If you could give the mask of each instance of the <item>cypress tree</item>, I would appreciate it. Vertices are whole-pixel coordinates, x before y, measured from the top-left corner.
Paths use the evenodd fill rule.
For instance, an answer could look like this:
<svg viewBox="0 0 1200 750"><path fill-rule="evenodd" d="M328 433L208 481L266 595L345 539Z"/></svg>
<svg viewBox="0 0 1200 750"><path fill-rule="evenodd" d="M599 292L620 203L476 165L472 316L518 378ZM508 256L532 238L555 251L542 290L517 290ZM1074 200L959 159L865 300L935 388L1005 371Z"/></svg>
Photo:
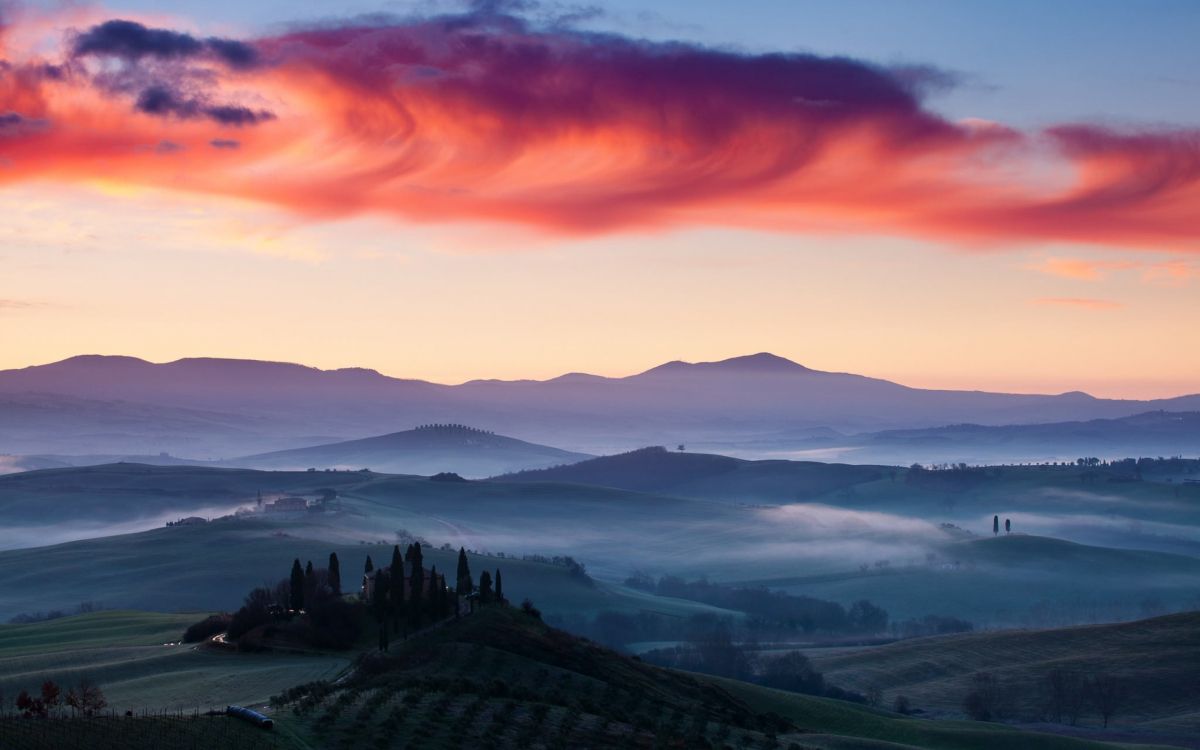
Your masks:
<svg viewBox="0 0 1200 750"><path fill-rule="evenodd" d="M1005 523L1005 530L1006 534L1010 534L1011 532L1011 519L1006 518Z"/></svg>
<svg viewBox="0 0 1200 750"><path fill-rule="evenodd" d="M317 584L315 571L311 560L308 560L304 572L304 599L306 607L310 607L315 603Z"/></svg>
<svg viewBox="0 0 1200 750"><path fill-rule="evenodd" d="M372 572L374 568L373 562L369 554L365 560L364 569L364 574Z"/></svg>
<svg viewBox="0 0 1200 750"><path fill-rule="evenodd" d="M489 603L492 599L492 581L490 573L486 570L481 573L479 584L479 598L481 603Z"/></svg>
<svg viewBox="0 0 1200 750"><path fill-rule="evenodd" d="M503 592L501 572L498 567L495 574L495 592L496 600L500 603L505 603Z"/></svg>
<svg viewBox="0 0 1200 750"><path fill-rule="evenodd" d="M388 594L389 586L387 574L381 570L376 576L376 581L373 598L371 602L371 609L378 623L379 651L388 651L388 637L387 618L389 610Z"/></svg>
<svg viewBox="0 0 1200 750"><path fill-rule="evenodd" d="M419 542L413 544L412 549L410 592L410 603L409 614L415 628L420 628L423 609L422 605L424 590L424 574L421 548Z"/></svg>
<svg viewBox="0 0 1200 750"><path fill-rule="evenodd" d="M398 545L394 545L389 577L392 603L393 623L393 631L399 633L400 623L405 604L404 579L405 581L404 561L400 553Z"/></svg>
<svg viewBox="0 0 1200 750"><path fill-rule="evenodd" d="M340 572L340 564L336 552L332 552L329 557L328 574L329 584L332 590L334 596L339 597L342 595Z"/></svg>
<svg viewBox="0 0 1200 750"><path fill-rule="evenodd" d="M469 595L473 589L473 584L467 556L465 552L465 548L460 547L456 583L457 593L461 595Z"/></svg>
<svg viewBox="0 0 1200 750"><path fill-rule="evenodd" d="M999 531L999 519L998 515L994 515L993 524L993 531L994 535L998 535Z"/></svg>
<svg viewBox="0 0 1200 750"><path fill-rule="evenodd" d="M436 620L440 618L438 609L440 604L440 592L438 588L439 574L438 576L436 565L431 565L429 580L429 595L425 605L427 612L432 620Z"/></svg>
<svg viewBox="0 0 1200 750"><path fill-rule="evenodd" d="M304 608L304 586L305 580L303 570L298 559L295 559L292 568L290 576L290 591L289 608L297 611Z"/></svg>

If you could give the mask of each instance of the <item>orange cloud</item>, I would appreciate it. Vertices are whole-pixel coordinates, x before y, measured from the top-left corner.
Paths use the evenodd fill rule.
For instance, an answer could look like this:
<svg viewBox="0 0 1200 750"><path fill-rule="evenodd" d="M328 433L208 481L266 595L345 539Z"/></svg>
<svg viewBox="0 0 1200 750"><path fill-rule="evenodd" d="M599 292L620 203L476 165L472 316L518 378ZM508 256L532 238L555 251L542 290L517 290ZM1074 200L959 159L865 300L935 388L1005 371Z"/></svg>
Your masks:
<svg viewBox="0 0 1200 750"><path fill-rule="evenodd" d="M1123 304L1111 300L1087 298L1040 298L1032 301L1036 305L1074 308L1090 310L1110 310L1122 308Z"/></svg>
<svg viewBox="0 0 1200 750"><path fill-rule="evenodd" d="M1074 125L1028 135L987 121L950 122L922 106L921 89L946 83L935 71L887 69L848 59L789 54L743 55L680 43L657 44L618 37L541 29L512 16L482 12L401 23L318 29L248 42L201 38L133 23L106 24L65 36L63 58L49 61L25 55L0 74L0 184L26 180L99 181L156 186L270 202L319 219L373 211L417 221L500 221L575 235L651 227L722 225L782 230L898 233L978 244L1034 240L1070 241L1159 250L1200 251L1200 135L1194 131L1127 133ZM1099 269L1066 264L1056 272L1086 279ZM1046 160L1056 167L1052 185L1044 182Z"/></svg>

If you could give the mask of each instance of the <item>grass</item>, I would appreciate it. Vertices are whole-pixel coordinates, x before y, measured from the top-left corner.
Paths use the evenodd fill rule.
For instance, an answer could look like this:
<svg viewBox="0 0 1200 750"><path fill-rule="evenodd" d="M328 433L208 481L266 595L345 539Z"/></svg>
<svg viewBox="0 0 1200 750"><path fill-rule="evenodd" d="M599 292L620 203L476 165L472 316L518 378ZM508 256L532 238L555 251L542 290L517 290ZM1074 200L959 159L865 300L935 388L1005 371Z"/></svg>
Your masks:
<svg viewBox="0 0 1200 750"><path fill-rule="evenodd" d="M1027 631L985 632L911 640L823 656L820 650L809 652L816 665L834 684L862 691L874 684L884 691L885 702L902 693L917 707L945 715L961 715L961 702L974 672L990 671L1013 693L1018 715L1034 716L1039 708L1038 695L1045 674L1052 669L1065 669L1087 674L1102 672L1120 675L1130 686L1130 698L1114 720L1117 725L1129 726L1168 721L1178 727L1200 706L1200 685L1195 680L1200 671L1200 613L1194 612L1120 624ZM1084 724L1097 724L1097 717L1087 716Z"/></svg>
<svg viewBox="0 0 1200 750"><path fill-rule="evenodd" d="M224 750L276 750L287 746L282 740L271 733L225 716L199 716L123 717L104 716L89 718L67 718L34 721L15 718L0 718L0 732L5 750L192 750L198 748L220 748Z"/></svg>
<svg viewBox="0 0 1200 750"><path fill-rule="evenodd" d="M1112 744L1043 733L1025 731L1000 724L962 721L934 721L907 717L833 700L789 693L740 682L713 678L714 683L761 711L773 712L793 722L805 731L803 743L825 748L864 747L912 747L933 750L1006 750L1017 747L1029 750L1111 750Z"/></svg>
<svg viewBox="0 0 1200 750"><path fill-rule="evenodd" d="M391 560L392 544L358 544L347 539L348 531L334 519L304 517L294 521L261 518L212 522L204 525L164 528L133 534L84 540L53 546L0 552L0 618L37 610L68 609L80 601L99 601L107 607L159 611L211 611L235 609L251 587L274 584L287 576L293 557L324 567L331 551L338 553L347 590L356 586L367 554L380 566ZM704 605L650 596L621 587L579 579L563 566L530 561L473 555L470 564L476 577L485 569L503 571L507 596L517 602L529 596L547 613L611 610L635 612L647 609L681 615L714 610ZM425 561L453 577L458 551L426 550Z"/></svg>
<svg viewBox="0 0 1200 750"><path fill-rule="evenodd" d="M828 748L832 750L882 750L886 748L1031 748L1035 750L1112 750L1113 745L986 724L916 720L846 703L760 688L748 684L656 668L546 627L515 610L492 608L410 642L339 688L318 696L297 699L276 714L278 724L316 747L382 747L415 744L428 748L477 747L590 747L594 748L750 746L760 748Z"/></svg>
<svg viewBox="0 0 1200 750"><path fill-rule="evenodd" d="M178 642L186 626L202 618L203 614L181 615L116 611L93 613L28 625L0 625L0 691L11 697L23 688L34 694L47 678L65 687L86 678L101 686L113 710L205 710L233 703L263 703L271 694L299 682L333 678L350 663L345 654L243 654Z"/></svg>

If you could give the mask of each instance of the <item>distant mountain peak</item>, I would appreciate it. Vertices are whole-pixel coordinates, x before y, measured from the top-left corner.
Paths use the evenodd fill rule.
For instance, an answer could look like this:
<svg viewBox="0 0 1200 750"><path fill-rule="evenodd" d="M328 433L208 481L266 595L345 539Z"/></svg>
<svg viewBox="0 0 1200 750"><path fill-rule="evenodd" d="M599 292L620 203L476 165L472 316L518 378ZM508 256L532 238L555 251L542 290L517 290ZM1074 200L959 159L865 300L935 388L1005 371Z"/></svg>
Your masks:
<svg viewBox="0 0 1200 750"><path fill-rule="evenodd" d="M810 373L815 371L791 360L768 352L762 352L754 354L739 356L717 361L691 363L679 360L669 362L646 371L641 375L682 373L689 372L714 372L780 374Z"/></svg>

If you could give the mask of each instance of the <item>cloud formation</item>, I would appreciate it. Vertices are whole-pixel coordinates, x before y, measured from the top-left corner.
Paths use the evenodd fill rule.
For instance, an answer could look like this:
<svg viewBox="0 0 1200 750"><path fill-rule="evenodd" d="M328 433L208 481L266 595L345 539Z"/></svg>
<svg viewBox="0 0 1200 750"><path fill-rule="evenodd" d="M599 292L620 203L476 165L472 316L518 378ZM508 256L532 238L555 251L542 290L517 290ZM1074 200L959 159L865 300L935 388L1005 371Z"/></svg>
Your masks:
<svg viewBox="0 0 1200 750"><path fill-rule="evenodd" d="M277 204L314 218L377 212L419 221L497 221L574 234L699 225L741 226L793 232L827 231L896 233L980 245L1042 241L1072 241L1144 249L1200 252L1200 130L1126 132L1078 123L1029 134L990 121L951 122L925 105L925 92L954 85L954 76L926 67L888 68L849 58L794 54L743 54L684 43L658 43L533 23L492 2L458 15L324 27L248 41L201 37L117 19L68 35L65 60L18 59L0 73L0 113L49 123L42 131L11 132L0 125L0 183L37 178L69 180L105 179L242 197ZM148 159L147 147L166 138L183 147L166 158ZM230 148L214 127L239 127L238 148Z"/></svg>

